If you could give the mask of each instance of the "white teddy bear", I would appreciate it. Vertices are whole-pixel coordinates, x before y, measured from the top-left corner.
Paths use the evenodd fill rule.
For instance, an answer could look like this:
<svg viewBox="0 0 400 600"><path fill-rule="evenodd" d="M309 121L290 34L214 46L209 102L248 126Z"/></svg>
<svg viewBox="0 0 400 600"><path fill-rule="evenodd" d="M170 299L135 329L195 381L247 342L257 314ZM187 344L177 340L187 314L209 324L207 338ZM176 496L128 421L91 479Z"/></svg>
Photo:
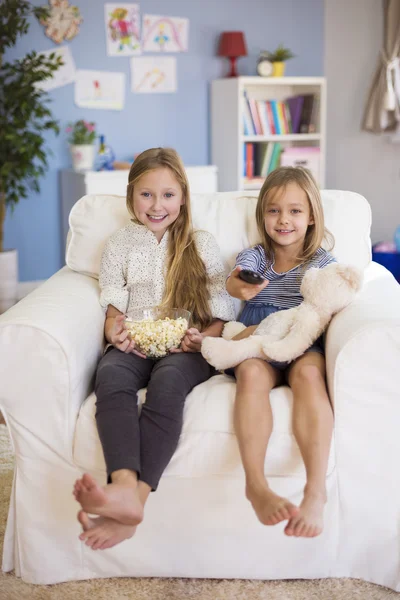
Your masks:
<svg viewBox="0 0 400 600"><path fill-rule="evenodd" d="M236 322L228 322L224 328L222 338L206 337L202 344L201 353L208 362L218 370L236 366L248 358L259 358L283 362L290 362L303 354L323 332L334 315L351 303L355 295L361 287L363 279L362 272L355 267L336 263L332 263L323 269L311 268L305 272L299 291L305 300L297 307L273 313L263 320L252 335L247 338L235 341L231 339L246 328L243 324Z"/></svg>

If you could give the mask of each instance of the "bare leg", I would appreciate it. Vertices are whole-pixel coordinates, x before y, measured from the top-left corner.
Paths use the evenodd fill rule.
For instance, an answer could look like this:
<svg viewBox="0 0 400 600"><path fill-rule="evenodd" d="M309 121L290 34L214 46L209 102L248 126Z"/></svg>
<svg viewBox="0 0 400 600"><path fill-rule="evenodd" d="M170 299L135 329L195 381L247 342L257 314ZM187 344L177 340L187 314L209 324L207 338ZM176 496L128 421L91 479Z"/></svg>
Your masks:
<svg viewBox="0 0 400 600"><path fill-rule="evenodd" d="M88 474L84 474L82 478L75 483L74 490L74 494L77 501L81 504L82 508L85 512L113 519L123 524L134 526L140 523L143 518L143 504L140 499L138 491L137 473L126 469L121 469L111 474L112 483L102 487Z"/></svg>
<svg viewBox="0 0 400 600"><path fill-rule="evenodd" d="M269 397L270 390L279 383L281 378L281 373L265 361L258 359L247 359L236 368L237 387L234 414L234 424L246 478L246 495L253 507L260 522L266 525L273 525L283 520L291 519L299 510L290 502L274 493L269 487L264 474L264 466L267 447L272 430L272 414Z"/></svg>
<svg viewBox="0 0 400 600"><path fill-rule="evenodd" d="M326 486L325 482L333 425L333 413L325 383L325 360L323 356L315 352L308 352L295 361L289 372L289 383L292 389L294 401L293 412L293 431L299 446L305 465L307 481L304 491L304 496L298 514L291 519L285 529L285 533L290 536L305 537L315 537L323 531L323 512L326 501Z"/></svg>

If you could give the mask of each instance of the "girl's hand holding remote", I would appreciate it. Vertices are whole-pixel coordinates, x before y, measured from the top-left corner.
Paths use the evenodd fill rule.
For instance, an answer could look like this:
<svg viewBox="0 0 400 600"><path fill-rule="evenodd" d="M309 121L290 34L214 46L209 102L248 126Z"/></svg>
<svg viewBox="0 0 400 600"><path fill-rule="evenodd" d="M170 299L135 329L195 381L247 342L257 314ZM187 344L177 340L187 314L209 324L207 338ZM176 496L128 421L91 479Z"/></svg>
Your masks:
<svg viewBox="0 0 400 600"><path fill-rule="evenodd" d="M265 279L262 283L258 284L248 283L242 280L239 276L240 271L242 270L242 266L237 266L232 272L229 277L227 281L226 286L228 293L232 296L239 299L247 301L253 298L260 293L260 291L268 285L269 281Z"/></svg>
<svg viewBox="0 0 400 600"><path fill-rule="evenodd" d="M140 352L135 348L135 342L129 337L129 333L124 324L125 319L125 315L122 314L115 317L112 327L110 336L110 340L113 346L125 353L133 353L137 355L142 358L146 358L146 356Z"/></svg>

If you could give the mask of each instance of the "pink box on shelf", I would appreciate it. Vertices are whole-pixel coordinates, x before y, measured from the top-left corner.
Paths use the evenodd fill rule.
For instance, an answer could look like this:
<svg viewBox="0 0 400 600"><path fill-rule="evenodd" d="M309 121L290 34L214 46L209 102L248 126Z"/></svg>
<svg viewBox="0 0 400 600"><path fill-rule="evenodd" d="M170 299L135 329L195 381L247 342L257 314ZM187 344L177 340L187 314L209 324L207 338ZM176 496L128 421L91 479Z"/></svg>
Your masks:
<svg viewBox="0 0 400 600"><path fill-rule="evenodd" d="M310 170L317 183L319 183L320 165L320 151L319 147L309 146L311 147L303 147L293 146L285 149L281 154L281 158L280 162L281 166L304 167Z"/></svg>

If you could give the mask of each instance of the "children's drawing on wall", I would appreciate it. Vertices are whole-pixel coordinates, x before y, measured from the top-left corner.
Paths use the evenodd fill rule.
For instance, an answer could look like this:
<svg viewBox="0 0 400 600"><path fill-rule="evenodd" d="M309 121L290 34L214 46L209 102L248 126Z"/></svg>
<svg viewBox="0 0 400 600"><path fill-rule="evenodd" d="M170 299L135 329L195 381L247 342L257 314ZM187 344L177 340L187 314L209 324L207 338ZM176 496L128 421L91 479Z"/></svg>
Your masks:
<svg viewBox="0 0 400 600"><path fill-rule="evenodd" d="M48 91L74 82L76 74L75 65L69 46L60 46L60 47L41 52L40 54L47 56L52 53L62 58L63 64L54 72L52 77L43 81L36 83L36 88Z"/></svg>
<svg viewBox="0 0 400 600"><path fill-rule="evenodd" d="M138 4L128 3L113 4L107 3L105 6L105 17L107 48L107 54L110 56L128 56L141 54L140 39L140 13Z"/></svg>
<svg viewBox="0 0 400 600"><path fill-rule="evenodd" d="M188 38L189 20L184 18L149 15L143 15L143 22L142 50L149 52L186 52L188 49Z"/></svg>
<svg viewBox="0 0 400 600"><path fill-rule="evenodd" d="M49 0L50 5L48 18L41 19L40 22L45 28L45 34L56 43L60 43L64 40L71 40L79 33L79 26L83 20L80 14L79 8L77 6L69 5L69 0Z"/></svg>
<svg viewBox="0 0 400 600"><path fill-rule="evenodd" d="M176 92L177 87L176 76L176 57L141 57L141 58L131 58L131 88L133 93L171 93Z"/></svg>
<svg viewBox="0 0 400 600"><path fill-rule="evenodd" d="M125 74L116 72L81 70L77 70L76 74L75 89L75 104L80 107L99 109L107 109L122 110L124 106L125 82Z"/></svg>

